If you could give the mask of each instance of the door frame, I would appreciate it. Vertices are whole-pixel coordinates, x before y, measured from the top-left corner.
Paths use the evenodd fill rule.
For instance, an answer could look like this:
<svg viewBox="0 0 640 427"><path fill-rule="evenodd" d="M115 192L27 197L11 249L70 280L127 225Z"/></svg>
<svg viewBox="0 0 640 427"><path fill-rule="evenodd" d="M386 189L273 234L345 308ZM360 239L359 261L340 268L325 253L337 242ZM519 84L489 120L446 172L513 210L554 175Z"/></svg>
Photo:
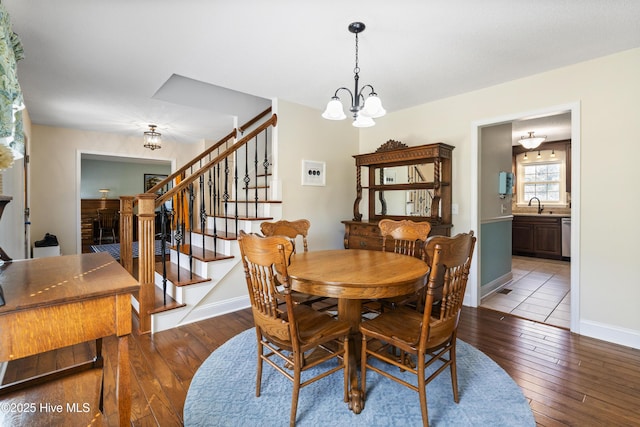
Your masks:
<svg viewBox="0 0 640 427"><path fill-rule="evenodd" d="M170 165L172 173L176 170L176 159L159 157L155 158L141 157L135 154L125 154L113 152L104 152L93 150L88 150L78 149L76 152L76 181L75 190L76 194L75 198L76 204L76 253L82 253L82 237L80 229L81 219L81 173L82 157L84 154L98 157L104 157L105 160L120 161L114 159L122 159L122 162L132 162L139 163L162 164L166 163ZM138 196L134 194L130 196Z"/></svg>
<svg viewBox="0 0 640 427"><path fill-rule="evenodd" d="M473 230L477 230L477 237L481 240L480 215L480 173L481 169L479 147L481 140L481 131L484 127L497 125L515 121L524 117L550 115L564 111L571 111L571 217L572 221L571 234L571 263L570 267L571 275L571 302L570 331L580 334L579 326L580 310L579 302L580 280L580 219L581 193L580 172L581 120L580 101L506 115L476 121L471 124L471 198L470 221ZM477 307L481 304L480 260L482 256L480 245L476 245L477 254L472 261L470 283L476 284L468 290L467 299L470 306Z"/></svg>

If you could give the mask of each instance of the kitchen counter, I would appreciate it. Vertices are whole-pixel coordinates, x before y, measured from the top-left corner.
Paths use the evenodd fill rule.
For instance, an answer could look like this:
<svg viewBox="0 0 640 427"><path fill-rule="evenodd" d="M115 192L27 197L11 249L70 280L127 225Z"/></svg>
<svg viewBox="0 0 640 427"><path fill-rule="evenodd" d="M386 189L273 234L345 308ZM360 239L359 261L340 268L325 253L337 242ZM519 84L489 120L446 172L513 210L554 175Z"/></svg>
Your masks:
<svg viewBox="0 0 640 427"><path fill-rule="evenodd" d="M566 218L571 217L571 213L550 213L542 211L544 212L540 214L532 213L513 213L513 216L517 216L522 217L522 216L533 217L553 217Z"/></svg>

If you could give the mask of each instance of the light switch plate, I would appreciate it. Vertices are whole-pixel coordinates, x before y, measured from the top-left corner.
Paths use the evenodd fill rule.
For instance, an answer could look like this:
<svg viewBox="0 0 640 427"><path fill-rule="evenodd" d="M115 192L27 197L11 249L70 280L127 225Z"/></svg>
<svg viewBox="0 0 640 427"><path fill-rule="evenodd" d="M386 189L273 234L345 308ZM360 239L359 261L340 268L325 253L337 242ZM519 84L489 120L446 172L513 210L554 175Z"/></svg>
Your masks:
<svg viewBox="0 0 640 427"><path fill-rule="evenodd" d="M451 210L453 215L458 215L459 211L459 207L458 204L452 204L451 206Z"/></svg>

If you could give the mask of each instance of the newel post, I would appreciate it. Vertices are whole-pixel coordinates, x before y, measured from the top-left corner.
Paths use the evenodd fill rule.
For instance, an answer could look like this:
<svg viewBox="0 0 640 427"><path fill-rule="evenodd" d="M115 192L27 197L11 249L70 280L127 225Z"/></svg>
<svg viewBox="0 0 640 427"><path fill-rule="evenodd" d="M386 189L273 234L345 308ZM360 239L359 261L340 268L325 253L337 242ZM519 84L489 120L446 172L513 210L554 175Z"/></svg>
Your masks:
<svg viewBox="0 0 640 427"><path fill-rule="evenodd" d="M151 331L151 317L150 312L154 309L155 289L154 277L155 263L155 246L154 242L155 232L155 194L142 193L138 195L138 230L139 252L139 269L138 280L140 285L139 296L139 308L140 332L144 333Z"/></svg>
<svg viewBox="0 0 640 427"><path fill-rule="evenodd" d="M133 206L134 196L120 196L120 214L119 227L120 245L120 263L133 277L133 255L132 251L133 237Z"/></svg>

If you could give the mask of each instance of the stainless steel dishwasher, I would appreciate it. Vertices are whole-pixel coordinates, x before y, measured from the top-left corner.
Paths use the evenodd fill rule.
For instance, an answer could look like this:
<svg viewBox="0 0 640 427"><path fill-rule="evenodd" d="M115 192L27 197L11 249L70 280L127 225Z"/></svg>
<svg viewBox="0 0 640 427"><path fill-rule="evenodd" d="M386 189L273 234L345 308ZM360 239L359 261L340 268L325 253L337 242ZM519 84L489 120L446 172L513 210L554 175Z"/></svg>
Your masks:
<svg viewBox="0 0 640 427"><path fill-rule="evenodd" d="M569 217L567 218L561 218L562 248L561 254L564 259L564 257L571 258L571 218Z"/></svg>

